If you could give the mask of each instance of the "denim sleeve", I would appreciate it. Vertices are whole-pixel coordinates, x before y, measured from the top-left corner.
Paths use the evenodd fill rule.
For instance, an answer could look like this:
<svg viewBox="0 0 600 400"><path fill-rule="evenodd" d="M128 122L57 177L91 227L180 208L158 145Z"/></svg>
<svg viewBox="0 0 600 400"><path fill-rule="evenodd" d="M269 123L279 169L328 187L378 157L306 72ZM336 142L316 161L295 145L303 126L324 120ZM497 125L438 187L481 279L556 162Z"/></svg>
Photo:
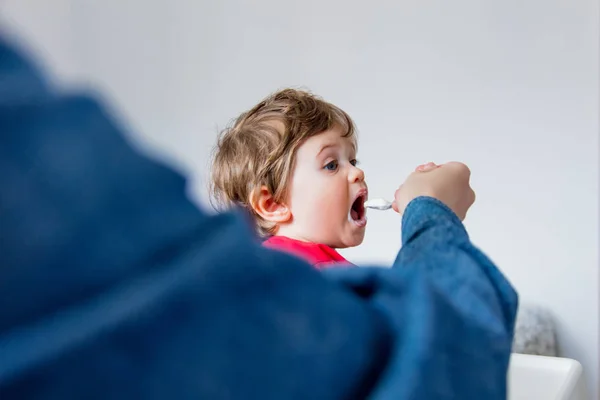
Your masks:
<svg viewBox="0 0 600 400"><path fill-rule="evenodd" d="M395 347L392 358L371 398L379 400L406 399L477 399L497 400L505 399L507 394L507 375L518 297L511 285L489 259L471 243L462 223L454 213L442 203L432 198L422 197L412 201L405 211L402 224L402 247L391 270L372 268L338 271L326 271L329 277L351 288L367 302L387 316L394 329Z"/></svg>
<svg viewBox="0 0 600 400"><path fill-rule="evenodd" d="M442 398L501 398L513 315L512 291L490 262L471 246L461 225L445 207L422 198L407 208L404 227L406 241L394 269L357 268L326 277L293 257L263 249L256 243L244 218L234 214L210 216L198 210L185 196L185 180L174 171L134 152L123 137L123 133L97 101L85 96L63 96L53 92L26 60L0 40L0 305L0 398L5 399L122 399L255 399Z"/></svg>

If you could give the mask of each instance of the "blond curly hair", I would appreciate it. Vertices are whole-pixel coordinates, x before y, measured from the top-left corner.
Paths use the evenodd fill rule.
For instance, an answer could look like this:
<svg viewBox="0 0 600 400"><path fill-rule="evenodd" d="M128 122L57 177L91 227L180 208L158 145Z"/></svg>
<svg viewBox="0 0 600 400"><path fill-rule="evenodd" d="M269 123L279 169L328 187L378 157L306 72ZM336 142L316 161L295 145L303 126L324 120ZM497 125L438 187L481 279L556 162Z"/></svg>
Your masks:
<svg viewBox="0 0 600 400"><path fill-rule="evenodd" d="M260 236L270 236L276 231L276 225L261 218L255 211L251 204L253 195L265 185L276 202L284 202L288 194L289 183L294 166L296 150L306 139L333 128L339 128L344 136L356 141L355 126L348 114L339 108L306 91L293 89L284 89L269 96L248 111L243 113L226 129L219 136L217 144L213 152L211 184L212 203L225 207L238 206L244 207L254 216Z"/></svg>

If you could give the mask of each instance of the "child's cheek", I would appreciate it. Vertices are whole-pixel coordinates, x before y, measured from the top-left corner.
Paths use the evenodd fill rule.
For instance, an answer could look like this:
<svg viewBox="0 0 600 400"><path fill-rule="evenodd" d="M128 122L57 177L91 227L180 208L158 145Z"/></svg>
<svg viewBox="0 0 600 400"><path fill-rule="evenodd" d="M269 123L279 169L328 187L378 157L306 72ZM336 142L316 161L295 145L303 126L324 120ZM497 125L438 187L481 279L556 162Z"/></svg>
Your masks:
<svg viewBox="0 0 600 400"><path fill-rule="evenodd" d="M341 212L346 211L348 201L347 196L347 190L346 190L335 182L327 182L327 184L320 187L319 193L317 197L315 206L319 209L319 214L324 218L330 220L335 218L340 215Z"/></svg>

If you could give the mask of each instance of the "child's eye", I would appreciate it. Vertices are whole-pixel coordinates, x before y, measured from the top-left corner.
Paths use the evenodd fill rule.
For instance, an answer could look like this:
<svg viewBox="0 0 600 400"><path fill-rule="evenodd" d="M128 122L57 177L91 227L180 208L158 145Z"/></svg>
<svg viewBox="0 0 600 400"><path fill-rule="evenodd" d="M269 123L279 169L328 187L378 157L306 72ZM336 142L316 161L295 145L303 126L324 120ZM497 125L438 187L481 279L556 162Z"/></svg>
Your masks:
<svg viewBox="0 0 600 400"><path fill-rule="evenodd" d="M337 170L338 166L338 162L336 161L332 161L325 165L324 169L331 171L333 171Z"/></svg>
<svg viewBox="0 0 600 400"><path fill-rule="evenodd" d="M359 161L355 159L352 159L350 162L351 165L353 166L357 166L359 163Z"/></svg>

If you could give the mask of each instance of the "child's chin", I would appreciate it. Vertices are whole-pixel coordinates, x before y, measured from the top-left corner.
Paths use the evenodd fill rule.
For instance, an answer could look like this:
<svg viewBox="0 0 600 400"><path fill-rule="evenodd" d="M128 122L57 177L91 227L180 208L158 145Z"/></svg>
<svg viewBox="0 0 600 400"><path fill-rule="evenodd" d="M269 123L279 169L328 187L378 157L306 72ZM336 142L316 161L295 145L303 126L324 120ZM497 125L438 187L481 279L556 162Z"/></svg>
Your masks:
<svg viewBox="0 0 600 400"><path fill-rule="evenodd" d="M360 231L354 232L354 233L350 239L347 244L347 247L355 247L360 245L364 241L365 231L364 226Z"/></svg>

